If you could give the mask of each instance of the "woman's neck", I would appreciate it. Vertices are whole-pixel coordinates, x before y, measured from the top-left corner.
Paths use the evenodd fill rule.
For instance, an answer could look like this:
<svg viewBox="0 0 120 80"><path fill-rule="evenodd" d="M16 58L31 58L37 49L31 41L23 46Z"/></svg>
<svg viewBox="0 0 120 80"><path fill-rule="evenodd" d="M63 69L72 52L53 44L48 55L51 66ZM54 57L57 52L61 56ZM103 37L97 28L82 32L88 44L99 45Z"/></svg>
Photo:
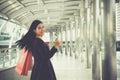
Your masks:
<svg viewBox="0 0 120 80"><path fill-rule="evenodd" d="M36 38L41 38L39 39L43 38L40 36L36 36Z"/></svg>

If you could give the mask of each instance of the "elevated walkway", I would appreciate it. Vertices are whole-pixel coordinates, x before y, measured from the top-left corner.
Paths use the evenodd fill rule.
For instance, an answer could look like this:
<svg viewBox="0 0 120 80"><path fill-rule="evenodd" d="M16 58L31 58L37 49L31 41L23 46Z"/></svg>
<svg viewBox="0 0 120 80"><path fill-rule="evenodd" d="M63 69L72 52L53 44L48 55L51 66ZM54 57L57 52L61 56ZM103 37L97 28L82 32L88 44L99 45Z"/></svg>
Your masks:
<svg viewBox="0 0 120 80"><path fill-rule="evenodd" d="M92 80L92 73L91 71L93 70L89 69L86 69L85 64L83 63L81 63L80 59L77 59L70 57L62 55L56 55L60 53L56 53L56 54L51 60L53 64L55 71L57 79L58 80ZM8 69L0 72L0 80L30 80L31 71L30 70L28 76L21 76L16 73L14 69L15 67Z"/></svg>

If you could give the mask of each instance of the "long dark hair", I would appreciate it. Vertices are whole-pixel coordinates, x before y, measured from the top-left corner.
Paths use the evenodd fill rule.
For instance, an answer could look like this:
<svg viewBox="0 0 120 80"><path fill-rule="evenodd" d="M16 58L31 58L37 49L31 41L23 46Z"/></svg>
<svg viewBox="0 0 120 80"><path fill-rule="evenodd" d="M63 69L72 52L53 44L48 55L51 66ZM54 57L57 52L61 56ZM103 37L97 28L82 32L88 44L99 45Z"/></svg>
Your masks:
<svg viewBox="0 0 120 80"><path fill-rule="evenodd" d="M24 47L26 47L26 49L31 50L32 44L34 40L36 37L36 35L34 31L32 30L35 30L37 26L37 25L41 23L42 25L42 21L38 20L34 20L31 25L28 31L25 35L26 36L23 36L20 40L16 41L16 45L22 49Z"/></svg>

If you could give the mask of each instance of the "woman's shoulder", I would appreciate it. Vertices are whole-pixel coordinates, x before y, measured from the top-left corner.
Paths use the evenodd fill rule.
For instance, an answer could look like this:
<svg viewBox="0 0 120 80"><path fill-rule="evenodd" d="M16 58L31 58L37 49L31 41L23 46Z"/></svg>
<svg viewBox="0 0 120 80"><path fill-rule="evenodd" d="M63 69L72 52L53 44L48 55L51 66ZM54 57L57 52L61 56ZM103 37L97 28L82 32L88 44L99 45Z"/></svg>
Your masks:
<svg viewBox="0 0 120 80"><path fill-rule="evenodd" d="M40 43L44 43L44 41L42 39L38 38L36 38L34 42L38 44Z"/></svg>

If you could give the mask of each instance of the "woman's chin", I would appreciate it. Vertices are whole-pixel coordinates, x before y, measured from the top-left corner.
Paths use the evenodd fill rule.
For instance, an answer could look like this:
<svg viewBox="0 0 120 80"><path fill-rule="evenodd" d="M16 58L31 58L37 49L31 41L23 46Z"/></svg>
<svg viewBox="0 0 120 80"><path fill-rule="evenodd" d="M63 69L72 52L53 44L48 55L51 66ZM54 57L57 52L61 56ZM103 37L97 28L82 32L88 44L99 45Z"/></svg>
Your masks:
<svg viewBox="0 0 120 80"><path fill-rule="evenodd" d="M40 37L43 37L43 35L40 35Z"/></svg>

